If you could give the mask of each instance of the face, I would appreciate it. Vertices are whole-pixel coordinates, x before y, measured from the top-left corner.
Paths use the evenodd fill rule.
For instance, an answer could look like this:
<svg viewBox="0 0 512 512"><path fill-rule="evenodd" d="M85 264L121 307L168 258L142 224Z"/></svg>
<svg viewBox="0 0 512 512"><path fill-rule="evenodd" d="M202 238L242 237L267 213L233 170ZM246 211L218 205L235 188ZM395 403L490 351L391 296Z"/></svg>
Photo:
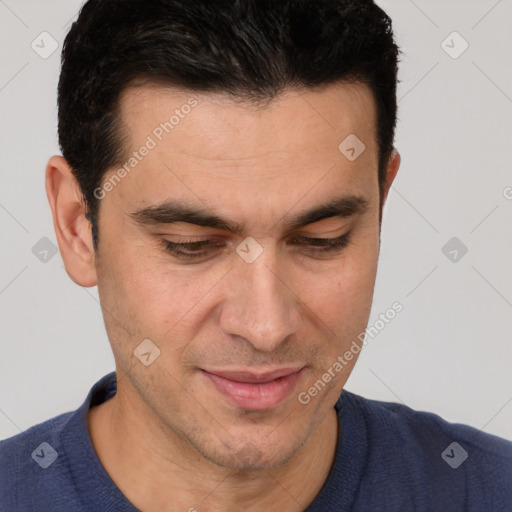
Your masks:
<svg viewBox="0 0 512 512"><path fill-rule="evenodd" d="M99 252L96 264L99 294L125 403L142 410L168 433L218 465L239 468L271 468L290 460L330 412L357 359L357 354L340 369L334 363L357 342L368 321L376 274L379 245L379 198L375 109L370 90L356 83L300 93L288 91L263 110L222 97L147 86L125 90L121 98L120 115L130 134L124 174L118 165L103 178L99 214ZM365 145L363 153L352 137L342 151L337 147L352 133Z"/></svg>

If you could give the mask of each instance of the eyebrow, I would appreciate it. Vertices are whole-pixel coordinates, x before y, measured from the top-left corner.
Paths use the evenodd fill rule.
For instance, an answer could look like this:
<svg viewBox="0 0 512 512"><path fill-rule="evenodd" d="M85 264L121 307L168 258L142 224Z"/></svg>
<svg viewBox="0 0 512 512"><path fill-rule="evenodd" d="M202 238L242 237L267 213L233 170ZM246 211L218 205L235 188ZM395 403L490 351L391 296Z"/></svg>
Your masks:
<svg viewBox="0 0 512 512"><path fill-rule="evenodd" d="M180 200L174 199L169 199L161 203L140 209L128 214L138 225L166 225L180 222L192 224L204 227L214 228L241 235L246 232L246 228L243 224L224 219L210 212L205 208L193 206ZM297 229L322 220L335 217L346 218L365 213L369 207L368 201L363 196L347 195L332 198L311 209L300 212L293 217L285 216L281 221L288 229Z"/></svg>

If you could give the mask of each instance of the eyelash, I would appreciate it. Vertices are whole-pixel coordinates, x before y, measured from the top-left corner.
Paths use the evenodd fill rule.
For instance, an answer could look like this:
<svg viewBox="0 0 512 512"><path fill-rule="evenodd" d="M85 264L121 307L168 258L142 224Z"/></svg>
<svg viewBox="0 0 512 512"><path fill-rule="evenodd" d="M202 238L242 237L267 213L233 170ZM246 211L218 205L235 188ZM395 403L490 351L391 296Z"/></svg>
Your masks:
<svg viewBox="0 0 512 512"><path fill-rule="evenodd" d="M339 237L335 238L295 238L291 240L299 245L309 245L309 251L316 255L329 254L339 252L349 244L351 232L350 231ZM207 246L219 247L219 244L213 244L210 240L190 241L186 241L177 243L166 240L162 240L166 251L181 259L186 260L198 259L207 255L203 252L195 252L187 253L181 249L192 251L199 248Z"/></svg>

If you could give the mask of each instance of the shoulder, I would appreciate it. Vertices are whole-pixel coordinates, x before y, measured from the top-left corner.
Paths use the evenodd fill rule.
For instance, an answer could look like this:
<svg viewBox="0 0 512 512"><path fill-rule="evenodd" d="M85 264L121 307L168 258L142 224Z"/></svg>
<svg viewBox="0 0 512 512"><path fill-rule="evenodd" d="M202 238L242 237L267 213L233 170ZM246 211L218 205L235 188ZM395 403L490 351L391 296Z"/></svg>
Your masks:
<svg viewBox="0 0 512 512"><path fill-rule="evenodd" d="M62 475L58 475L63 465L54 463L59 459L65 457L60 435L74 413L68 412L36 425L17 435L0 441L0 503L20 507L20 497L31 502L26 504L28 510L40 496L51 496L57 492L62 482Z"/></svg>
<svg viewBox="0 0 512 512"><path fill-rule="evenodd" d="M432 436L444 438L445 435L453 435L465 440L477 450L481 450L508 459L512 459L512 441L490 434L471 426L459 423L450 422L435 413L416 410L400 403L380 401L366 398L344 390L345 400L350 407L359 409L367 421L370 428L385 425L396 434L418 439L422 439L426 436L432 440Z"/></svg>
<svg viewBox="0 0 512 512"><path fill-rule="evenodd" d="M44 510L50 512L82 510L83 495L95 492L101 465L95 455L89 436L87 424L87 414L91 406L101 403L116 393L116 374L112 372L99 380L90 390L85 400L79 408L74 411L61 414L34 426L21 433L0 442L0 505L10 512L23 512ZM111 488L107 486L106 495L111 494Z"/></svg>
<svg viewBox="0 0 512 512"><path fill-rule="evenodd" d="M465 510L512 510L512 442L464 424L449 422L434 413L415 410L403 404L368 399L345 391L340 398L342 407L346 407L348 414L358 414L365 424L367 447L367 482L373 490L380 487L389 489L392 480L400 492L418 496L418 489L422 489L419 493L419 499L438 506L445 505L448 501Z"/></svg>
<svg viewBox="0 0 512 512"><path fill-rule="evenodd" d="M364 398L353 393L345 392L346 396L346 402L360 410L364 417L370 430L378 436L380 431L383 435L391 433L397 436L396 442L418 443L422 446L427 439L431 448L433 441L443 441L451 437L455 440L463 441L475 452L504 459L512 464L512 441L484 432L478 429L464 424L450 422L431 412L415 410L403 404L391 402L387 402ZM382 430L383 425L386 429Z"/></svg>

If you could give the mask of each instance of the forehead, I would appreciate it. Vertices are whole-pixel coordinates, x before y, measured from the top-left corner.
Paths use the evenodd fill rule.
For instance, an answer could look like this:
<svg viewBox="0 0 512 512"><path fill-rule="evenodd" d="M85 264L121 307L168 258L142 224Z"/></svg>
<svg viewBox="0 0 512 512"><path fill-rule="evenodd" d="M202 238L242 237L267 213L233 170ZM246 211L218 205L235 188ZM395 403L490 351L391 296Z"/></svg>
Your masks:
<svg viewBox="0 0 512 512"><path fill-rule="evenodd" d="M349 134L356 134L368 147L376 143L376 113L373 95L366 85L359 83L346 83L311 89L288 89L264 105L256 105L218 93L199 93L171 87L148 85L126 88L120 96L120 117L134 147L150 135L161 145L172 144L175 150L207 159L231 160L244 159L259 155L263 151L289 151L298 155L316 148L337 155L339 143Z"/></svg>
<svg viewBox="0 0 512 512"><path fill-rule="evenodd" d="M142 159L135 161L136 167L111 196L132 204L133 209L165 201L171 198L198 205L202 203L229 217L253 218L257 210L261 223L272 224L272 217L289 210L300 201L302 207L322 201L330 195L364 195L377 190L377 167L376 120L373 96L367 86L360 84L340 84L313 90L287 90L264 107L234 100L226 95L199 93L159 86L144 86L126 89L120 97L120 117L129 135L126 160L134 160L133 153L144 146L152 146ZM352 162L344 156L339 147L347 137L355 137L364 145L364 152Z"/></svg>

